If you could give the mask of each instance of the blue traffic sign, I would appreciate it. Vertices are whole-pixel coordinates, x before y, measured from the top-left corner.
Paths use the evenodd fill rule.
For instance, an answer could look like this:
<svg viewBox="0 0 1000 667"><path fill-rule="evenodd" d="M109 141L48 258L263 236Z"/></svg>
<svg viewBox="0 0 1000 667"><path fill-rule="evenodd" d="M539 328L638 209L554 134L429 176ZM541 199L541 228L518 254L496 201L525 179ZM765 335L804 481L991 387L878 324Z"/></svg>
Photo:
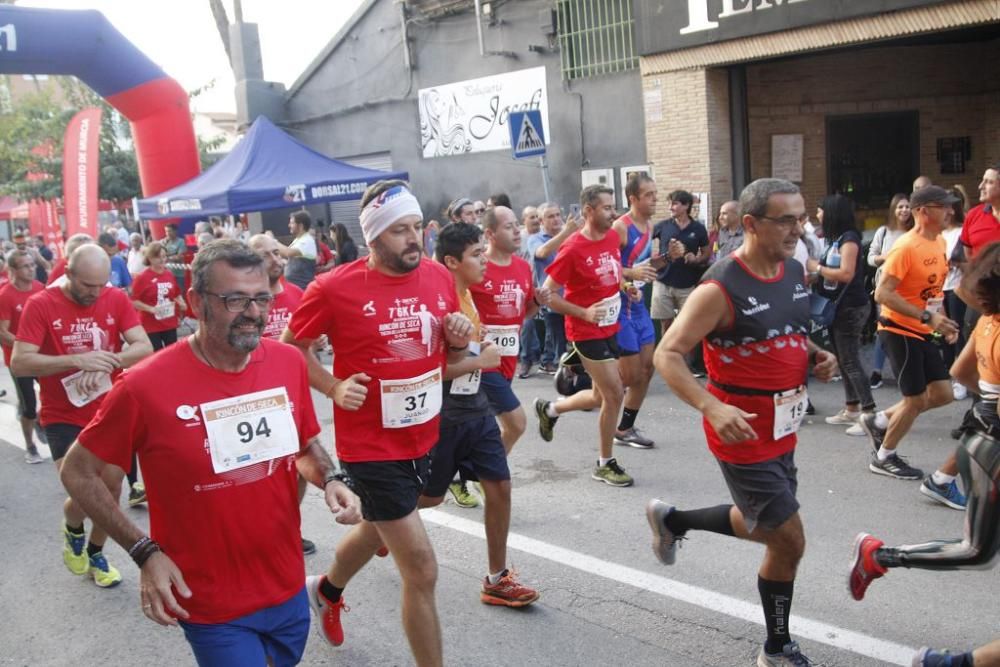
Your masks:
<svg viewBox="0 0 1000 667"><path fill-rule="evenodd" d="M540 110L529 110L525 111L511 112L508 117L508 124L510 133L512 156L516 159L543 155L547 152Z"/></svg>

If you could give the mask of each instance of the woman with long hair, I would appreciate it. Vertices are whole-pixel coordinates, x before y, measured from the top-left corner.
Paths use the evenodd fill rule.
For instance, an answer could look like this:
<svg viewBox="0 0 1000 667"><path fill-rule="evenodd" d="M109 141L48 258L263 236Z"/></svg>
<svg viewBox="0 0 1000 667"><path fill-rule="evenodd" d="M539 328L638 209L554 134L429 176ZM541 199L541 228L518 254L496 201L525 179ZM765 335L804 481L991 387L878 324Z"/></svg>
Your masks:
<svg viewBox="0 0 1000 667"><path fill-rule="evenodd" d="M336 222L332 227L334 245L334 249L336 253L336 266L356 260L358 257L358 250L345 225Z"/></svg>
<svg viewBox="0 0 1000 667"><path fill-rule="evenodd" d="M868 379L860 358L861 334L871 312L871 304L864 289L862 241L856 222L853 202L843 195L836 194L824 197L817 211L817 217L822 226L828 246L821 260L808 259L808 272L814 277L821 295L836 301L836 315L830 329L831 336L842 374L845 393L845 408L825 420L828 424L855 426L863 412L874 412L875 406Z"/></svg>
<svg viewBox="0 0 1000 667"><path fill-rule="evenodd" d="M881 276L881 266L885 261L894 242L911 228L914 222L910 208L908 195L901 193L896 193L890 202L887 222L876 230L870 245L867 259L869 266L876 269L875 279L873 287L877 287ZM873 391L882 385L882 372L886 357L880 341L877 336L875 340L873 369L870 380L870 387Z"/></svg>

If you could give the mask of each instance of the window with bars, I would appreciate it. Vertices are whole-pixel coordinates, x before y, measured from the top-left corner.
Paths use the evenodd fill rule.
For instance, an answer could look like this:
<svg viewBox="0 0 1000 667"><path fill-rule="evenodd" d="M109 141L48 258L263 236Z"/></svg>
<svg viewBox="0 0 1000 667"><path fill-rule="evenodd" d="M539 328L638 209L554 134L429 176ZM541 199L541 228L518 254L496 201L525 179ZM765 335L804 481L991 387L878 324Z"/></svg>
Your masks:
<svg viewBox="0 0 1000 667"><path fill-rule="evenodd" d="M632 14L632 0L557 0L558 29L561 53L561 67L563 79L569 80L625 71L636 68L639 63L634 44L634 20Z"/></svg>

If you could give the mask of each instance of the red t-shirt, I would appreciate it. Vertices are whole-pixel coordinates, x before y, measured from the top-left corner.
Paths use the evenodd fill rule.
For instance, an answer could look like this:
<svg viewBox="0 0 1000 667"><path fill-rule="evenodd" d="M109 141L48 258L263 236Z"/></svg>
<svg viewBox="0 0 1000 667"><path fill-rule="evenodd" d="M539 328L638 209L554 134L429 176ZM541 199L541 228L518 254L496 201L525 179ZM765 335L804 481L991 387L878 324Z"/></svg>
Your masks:
<svg viewBox="0 0 1000 667"><path fill-rule="evenodd" d="M975 257L983 248L994 242L1000 241L1000 221L995 217L993 208L988 204L983 203L970 210L966 215L960 236L960 242L971 249L969 258Z"/></svg>
<svg viewBox="0 0 1000 667"><path fill-rule="evenodd" d="M460 311L454 279L444 266L424 258L417 269L403 276L389 276L368 267L366 258L334 268L310 283L288 326L296 338L313 339L326 333L334 350L334 375L342 380L362 371L371 377L365 402L358 411L347 411L334 404L334 421L337 457L348 462L390 461L414 459L425 455L438 442L438 414L425 421L396 428L383 427L384 418L391 419L393 415L383 415L383 396L390 400L390 386L381 383L396 380L415 379L438 370L437 380L442 383L447 354L442 331L443 316Z"/></svg>
<svg viewBox="0 0 1000 667"><path fill-rule="evenodd" d="M8 321L8 331L16 336L21 315L24 307L29 297L45 288L41 282L34 280L28 291L17 290L12 283L5 284L0 290L0 321ZM12 350L12 346L1 345L6 365L9 367Z"/></svg>
<svg viewBox="0 0 1000 667"><path fill-rule="evenodd" d="M585 309L607 298L610 307L616 299L620 308L621 270L619 236L610 230L600 241L592 241L577 231L560 247L556 258L546 271L556 282L564 287L564 299ZM571 341L581 341L607 338L615 335L619 329L617 318L611 324L600 326L572 316L566 316L566 338Z"/></svg>
<svg viewBox="0 0 1000 667"><path fill-rule="evenodd" d="M292 283L284 282L282 286L284 291L276 295L270 309L262 337L272 340L279 340L293 313L301 302L303 295L303 290Z"/></svg>
<svg viewBox="0 0 1000 667"><path fill-rule="evenodd" d="M304 586L304 563L301 549L295 453L222 473L215 473L199 406L204 403L283 386L287 391L301 451L320 429L315 416L304 358L295 348L263 339L242 373L228 373L208 367L195 356L188 342L171 346L124 372L107 395L95 418L78 437L81 444L105 462L128 469L134 451L138 456L147 490L151 535L180 569L194 596L179 600L194 623L222 623L289 600Z"/></svg>
<svg viewBox="0 0 1000 667"><path fill-rule="evenodd" d="M48 276L47 285L51 285L55 280L64 275L67 264L67 260L64 258L59 258L54 265Z"/></svg>
<svg viewBox="0 0 1000 667"><path fill-rule="evenodd" d="M510 265L504 266L488 261L483 282L469 288L487 335L491 334L491 327L517 327L517 333L511 335L518 336L525 317L525 313L534 298L534 291L531 266L520 257L512 256ZM516 368L518 358L516 354L501 356L500 372L509 380L513 378Z"/></svg>
<svg viewBox="0 0 1000 667"><path fill-rule="evenodd" d="M316 264L317 268L326 265L334 256L330 248L320 239L316 239L317 253Z"/></svg>
<svg viewBox="0 0 1000 667"><path fill-rule="evenodd" d="M174 302L180 294L179 286L174 275L167 269L158 274L151 268L147 268L135 277L132 287L132 298L150 306L155 306L159 303L168 302ZM176 329L179 325L179 321L176 303L174 303L174 315L158 321L154 314L138 310L144 331L152 333Z"/></svg>
<svg viewBox="0 0 1000 667"><path fill-rule="evenodd" d="M70 300L60 288L47 288L29 298L24 309L17 333L17 340L38 346L41 354L60 356L100 350L119 352L122 348L122 334L140 324L139 316L126 292L116 288L104 288L95 302L86 308ZM100 397L81 407L76 407L70 403L61 379L78 371L74 370L39 378L42 404L39 419L42 425L58 423L86 426L95 413L104 397Z"/></svg>

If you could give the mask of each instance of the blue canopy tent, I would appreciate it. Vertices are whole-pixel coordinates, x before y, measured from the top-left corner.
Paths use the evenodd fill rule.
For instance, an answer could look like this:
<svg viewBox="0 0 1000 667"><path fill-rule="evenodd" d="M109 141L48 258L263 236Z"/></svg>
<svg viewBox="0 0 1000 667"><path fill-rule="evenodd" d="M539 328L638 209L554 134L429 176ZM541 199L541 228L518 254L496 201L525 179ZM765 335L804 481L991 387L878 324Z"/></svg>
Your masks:
<svg viewBox="0 0 1000 667"><path fill-rule="evenodd" d="M327 157L304 145L281 130L262 115L253 124L245 136L228 155L198 176L183 184L154 196L139 200L139 216L146 219L177 218L204 218L211 215L224 215L359 199L370 184L383 179L408 179L407 172L387 172L357 167Z"/></svg>

